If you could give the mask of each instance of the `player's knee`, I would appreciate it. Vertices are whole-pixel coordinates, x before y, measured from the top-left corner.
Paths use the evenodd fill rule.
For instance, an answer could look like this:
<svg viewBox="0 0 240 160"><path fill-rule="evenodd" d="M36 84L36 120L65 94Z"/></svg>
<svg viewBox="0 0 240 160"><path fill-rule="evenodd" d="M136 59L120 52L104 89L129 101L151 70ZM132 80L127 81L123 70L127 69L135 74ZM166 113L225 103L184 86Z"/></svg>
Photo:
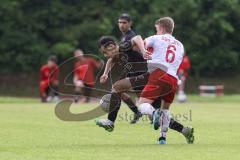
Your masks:
<svg viewBox="0 0 240 160"><path fill-rule="evenodd" d="M118 93L121 92L129 90L131 88L131 84L129 79L124 79L119 81L118 81L114 83L113 88L114 91Z"/></svg>

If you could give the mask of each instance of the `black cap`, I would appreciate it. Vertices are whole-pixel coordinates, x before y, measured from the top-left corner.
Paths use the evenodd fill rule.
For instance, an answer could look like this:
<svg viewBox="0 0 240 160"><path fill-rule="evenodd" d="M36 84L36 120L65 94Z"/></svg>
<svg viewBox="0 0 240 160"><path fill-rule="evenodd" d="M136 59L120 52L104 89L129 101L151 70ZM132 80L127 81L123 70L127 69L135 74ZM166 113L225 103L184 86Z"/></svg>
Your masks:
<svg viewBox="0 0 240 160"><path fill-rule="evenodd" d="M52 55L48 57L48 61L51 61L57 63L57 57L54 55Z"/></svg>
<svg viewBox="0 0 240 160"><path fill-rule="evenodd" d="M133 20L132 19L130 15L126 13L124 13L120 15L119 18L119 19L123 19L129 22Z"/></svg>
<svg viewBox="0 0 240 160"><path fill-rule="evenodd" d="M98 44L99 48L108 46L110 44L116 44L115 39L113 37L109 36L102 36L99 40Z"/></svg>

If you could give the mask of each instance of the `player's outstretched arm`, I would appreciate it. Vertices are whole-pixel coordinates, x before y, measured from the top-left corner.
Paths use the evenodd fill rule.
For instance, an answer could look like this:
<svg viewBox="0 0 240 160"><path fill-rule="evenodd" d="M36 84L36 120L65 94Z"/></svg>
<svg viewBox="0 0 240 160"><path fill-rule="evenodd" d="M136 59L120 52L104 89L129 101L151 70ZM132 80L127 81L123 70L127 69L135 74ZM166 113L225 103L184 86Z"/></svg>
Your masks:
<svg viewBox="0 0 240 160"><path fill-rule="evenodd" d="M100 83L105 83L107 81L108 77L108 75L110 71L114 65L113 60L112 62L112 58L109 58L106 64L105 69L103 74L100 78Z"/></svg>
<svg viewBox="0 0 240 160"><path fill-rule="evenodd" d="M150 53L145 49L144 42L141 36L139 35L136 36L131 39L132 44L137 46L140 51L143 55L144 58L147 59L151 59Z"/></svg>

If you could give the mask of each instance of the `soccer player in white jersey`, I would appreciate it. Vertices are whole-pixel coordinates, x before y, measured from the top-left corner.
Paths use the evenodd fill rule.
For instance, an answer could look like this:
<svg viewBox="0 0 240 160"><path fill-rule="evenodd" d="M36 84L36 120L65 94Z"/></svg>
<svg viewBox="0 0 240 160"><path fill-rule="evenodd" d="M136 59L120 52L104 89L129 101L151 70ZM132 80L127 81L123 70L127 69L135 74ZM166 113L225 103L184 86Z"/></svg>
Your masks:
<svg viewBox="0 0 240 160"><path fill-rule="evenodd" d="M155 129L161 128L160 138L158 140L158 144L166 144L166 134L169 126L170 120L170 113L169 109L171 104L173 101L175 93L177 89L177 83L178 79L177 75L177 71L182 61L184 53L184 48L181 42L174 38L172 35L174 27L174 22L172 18L168 17L164 17L157 20L155 26L157 31L157 35L151 36L145 39L146 48L152 47L153 51L151 55L152 59L148 61L148 67L150 74L147 85L146 85L141 94L139 102L139 108L142 114L146 114L153 115L153 121ZM151 105L153 101L162 96L162 102L161 109L154 112L154 109Z"/></svg>

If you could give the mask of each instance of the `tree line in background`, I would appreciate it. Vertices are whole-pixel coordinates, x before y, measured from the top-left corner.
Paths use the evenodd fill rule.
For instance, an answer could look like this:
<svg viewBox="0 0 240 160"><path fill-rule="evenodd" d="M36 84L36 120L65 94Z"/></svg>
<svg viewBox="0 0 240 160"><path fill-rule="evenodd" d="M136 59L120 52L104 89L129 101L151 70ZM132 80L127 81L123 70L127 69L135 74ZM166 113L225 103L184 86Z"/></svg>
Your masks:
<svg viewBox="0 0 240 160"><path fill-rule="evenodd" d="M118 38L121 34L118 29L117 23L118 17L121 13L126 12L130 14L133 18L133 27L135 31L145 37L155 34L155 29L154 24L156 19L163 16L171 16L175 21L175 37L184 43L186 52L189 56L192 64L192 75L197 77L202 76L213 76L230 74L234 74L240 71L240 32L238 31L240 27L240 0L234 0L153 0L64 0L0 0L0 65L2 74L21 73L29 73L38 71L41 64L45 63L47 56L55 54L60 58L60 62L67 58L71 57L74 49L81 48L88 54L99 54L97 46L97 42L100 36L105 35L113 35Z"/></svg>

